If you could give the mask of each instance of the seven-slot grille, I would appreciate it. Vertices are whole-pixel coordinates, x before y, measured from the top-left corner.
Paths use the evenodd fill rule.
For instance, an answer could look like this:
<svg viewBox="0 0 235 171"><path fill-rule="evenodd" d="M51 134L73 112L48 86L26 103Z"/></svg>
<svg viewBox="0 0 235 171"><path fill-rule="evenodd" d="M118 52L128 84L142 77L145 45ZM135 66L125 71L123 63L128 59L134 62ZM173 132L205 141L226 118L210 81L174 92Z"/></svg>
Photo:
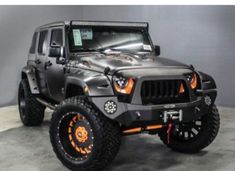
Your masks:
<svg viewBox="0 0 235 171"><path fill-rule="evenodd" d="M141 91L142 105L161 104L180 103L187 102L189 99L188 92L186 86L186 85L183 80L147 80L142 83ZM180 87L181 83L184 87L184 92L182 93L178 92L180 91Z"/></svg>

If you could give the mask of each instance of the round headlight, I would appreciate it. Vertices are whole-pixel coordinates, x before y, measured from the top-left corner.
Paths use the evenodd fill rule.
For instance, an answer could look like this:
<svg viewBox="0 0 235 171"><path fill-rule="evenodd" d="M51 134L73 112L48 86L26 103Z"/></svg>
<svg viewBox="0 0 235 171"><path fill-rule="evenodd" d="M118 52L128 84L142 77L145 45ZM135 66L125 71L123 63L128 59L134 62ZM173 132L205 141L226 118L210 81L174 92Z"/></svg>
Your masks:
<svg viewBox="0 0 235 171"><path fill-rule="evenodd" d="M121 77L115 76L114 75L113 80L115 90L119 93L126 94L130 94L132 90L132 89L134 86L134 80L131 78L127 78L120 76Z"/></svg>
<svg viewBox="0 0 235 171"><path fill-rule="evenodd" d="M122 89L125 88L128 83L128 79L127 78L114 76L113 81L114 79L114 84L118 86L118 87Z"/></svg>

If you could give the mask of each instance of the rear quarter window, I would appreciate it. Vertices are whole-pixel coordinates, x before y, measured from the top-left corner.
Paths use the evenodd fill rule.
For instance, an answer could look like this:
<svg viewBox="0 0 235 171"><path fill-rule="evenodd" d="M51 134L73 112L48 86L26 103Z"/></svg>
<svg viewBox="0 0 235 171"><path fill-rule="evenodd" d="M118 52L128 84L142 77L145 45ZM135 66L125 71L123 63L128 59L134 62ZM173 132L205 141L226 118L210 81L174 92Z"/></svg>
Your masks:
<svg viewBox="0 0 235 171"><path fill-rule="evenodd" d="M29 53L34 54L35 52L36 47L37 37L38 33L36 31L33 36L30 48Z"/></svg>

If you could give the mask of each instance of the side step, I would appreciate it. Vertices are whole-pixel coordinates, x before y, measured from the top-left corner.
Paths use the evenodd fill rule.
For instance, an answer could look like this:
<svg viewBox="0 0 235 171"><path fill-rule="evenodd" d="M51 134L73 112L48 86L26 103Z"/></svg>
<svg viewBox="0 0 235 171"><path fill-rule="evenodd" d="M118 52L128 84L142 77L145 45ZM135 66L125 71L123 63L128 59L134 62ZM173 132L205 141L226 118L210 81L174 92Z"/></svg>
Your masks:
<svg viewBox="0 0 235 171"><path fill-rule="evenodd" d="M144 127L140 127L128 129L122 131L122 135L129 135L136 134L147 131L157 130L163 128L163 125L149 125L149 126L142 128Z"/></svg>
<svg viewBox="0 0 235 171"><path fill-rule="evenodd" d="M51 109L51 110L55 110L55 108L56 106L50 103L49 103L46 101L40 98L36 97L36 100L43 105Z"/></svg>

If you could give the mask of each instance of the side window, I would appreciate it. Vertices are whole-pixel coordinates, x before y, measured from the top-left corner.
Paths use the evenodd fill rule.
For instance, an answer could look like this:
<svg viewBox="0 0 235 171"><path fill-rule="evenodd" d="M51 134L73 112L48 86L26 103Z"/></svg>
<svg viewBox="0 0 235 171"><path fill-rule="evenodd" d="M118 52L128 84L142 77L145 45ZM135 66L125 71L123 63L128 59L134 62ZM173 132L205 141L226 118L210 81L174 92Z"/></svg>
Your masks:
<svg viewBox="0 0 235 171"><path fill-rule="evenodd" d="M40 33L38 47L38 53L44 55L45 55L47 47L47 42L48 32L46 29L45 31L41 31Z"/></svg>
<svg viewBox="0 0 235 171"><path fill-rule="evenodd" d="M53 47L59 47L63 45L63 30L61 29L55 29L51 31L51 37L50 46Z"/></svg>
<svg viewBox="0 0 235 171"><path fill-rule="evenodd" d="M31 46L29 52L29 53L34 54L35 52L36 44L37 38L37 34L38 36L37 32L35 32L32 39Z"/></svg>

